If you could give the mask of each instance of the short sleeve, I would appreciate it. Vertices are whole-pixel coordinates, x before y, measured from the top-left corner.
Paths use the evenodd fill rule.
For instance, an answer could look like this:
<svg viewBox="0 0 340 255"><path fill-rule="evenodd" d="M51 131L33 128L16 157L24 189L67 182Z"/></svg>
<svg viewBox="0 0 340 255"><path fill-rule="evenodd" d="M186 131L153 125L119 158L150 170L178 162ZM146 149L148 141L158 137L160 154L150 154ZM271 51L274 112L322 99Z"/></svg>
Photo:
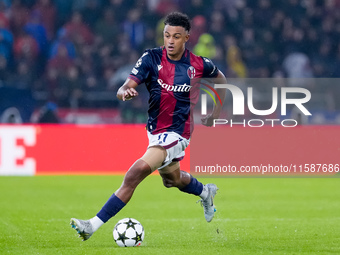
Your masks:
<svg viewBox="0 0 340 255"><path fill-rule="evenodd" d="M203 78L215 78L218 74L219 70L218 69L210 59L203 57L202 56L203 62Z"/></svg>
<svg viewBox="0 0 340 255"><path fill-rule="evenodd" d="M143 55L139 58L134 67L131 71L129 78L133 80L139 84L143 83L148 78L150 70L151 64L151 57L149 52L147 51L145 51Z"/></svg>

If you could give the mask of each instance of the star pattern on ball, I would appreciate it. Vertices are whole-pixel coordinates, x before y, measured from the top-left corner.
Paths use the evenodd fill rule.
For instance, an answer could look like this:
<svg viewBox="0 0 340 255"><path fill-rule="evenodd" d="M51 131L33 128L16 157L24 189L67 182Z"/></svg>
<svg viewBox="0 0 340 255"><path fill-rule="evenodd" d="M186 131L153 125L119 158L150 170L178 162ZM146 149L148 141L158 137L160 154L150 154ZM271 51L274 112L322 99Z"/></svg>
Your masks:
<svg viewBox="0 0 340 255"><path fill-rule="evenodd" d="M118 232L119 237L116 239L122 241L125 245L125 240L129 239L130 238L126 237L125 232L124 233L120 233Z"/></svg>
<svg viewBox="0 0 340 255"><path fill-rule="evenodd" d="M141 234L136 233L136 237L135 237L131 239L135 240L136 244L141 241L142 241L142 234L144 233L139 233Z"/></svg>
<svg viewBox="0 0 340 255"><path fill-rule="evenodd" d="M127 224L127 229L131 228L135 230L135 225L139 224L135 222L133 222L130 218L129 221L125 224Z"/></svg>

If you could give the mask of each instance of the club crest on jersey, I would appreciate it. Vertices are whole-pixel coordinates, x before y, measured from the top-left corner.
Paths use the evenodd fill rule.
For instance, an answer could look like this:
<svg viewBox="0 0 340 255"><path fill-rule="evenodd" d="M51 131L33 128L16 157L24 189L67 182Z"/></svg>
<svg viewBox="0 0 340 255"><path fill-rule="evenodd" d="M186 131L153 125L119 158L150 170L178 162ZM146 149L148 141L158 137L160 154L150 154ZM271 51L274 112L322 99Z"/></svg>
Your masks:
<svg viewBox="0 0 340 255"><path fill-rule="evenodd" d="M196 73L196 71L194 67L192 66L190 66L187 70L187 74L190 79L193 79L195 77Z"/></svg>

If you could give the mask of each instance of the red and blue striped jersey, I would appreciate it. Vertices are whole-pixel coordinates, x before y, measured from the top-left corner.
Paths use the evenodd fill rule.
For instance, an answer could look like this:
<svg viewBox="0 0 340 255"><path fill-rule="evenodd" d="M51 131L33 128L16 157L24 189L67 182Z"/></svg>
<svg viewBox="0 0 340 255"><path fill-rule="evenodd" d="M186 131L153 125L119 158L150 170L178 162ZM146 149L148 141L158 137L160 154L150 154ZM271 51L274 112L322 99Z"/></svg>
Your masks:
<svg viewBox="0 0 340 255"><path fill-rule="evenodd" d="M149 102L147 129L151 134L155 134L172 131L177 133L188 140L193 130L193 116L191 111L197 102L199 95L199 84L195 86L193 79L202 78L215 78L218 74L218 69L210 59L195 55L186 49L181 59L177 61L172 60L168 58L165 47L146 50L134 67L131 72L129 78L137 82L138 84L145 83L150 95Z"/></svg>

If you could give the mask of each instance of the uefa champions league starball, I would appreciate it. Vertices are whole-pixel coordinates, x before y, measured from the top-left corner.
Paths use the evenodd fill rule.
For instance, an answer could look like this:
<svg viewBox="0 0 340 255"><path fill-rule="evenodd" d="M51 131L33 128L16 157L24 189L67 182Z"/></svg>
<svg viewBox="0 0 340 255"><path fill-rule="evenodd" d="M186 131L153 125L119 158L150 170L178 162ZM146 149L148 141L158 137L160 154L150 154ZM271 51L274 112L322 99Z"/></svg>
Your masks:
<svg viewBox="0 0 340 255"><path fill-rule="evenodd" d="M144 229L140 222L135 219L131 218L125 218L121 220L115 225L115 226L113 230L113 237L118 246L123 247L130 247L142 245L141 244L144 238L145 232L144 234Z"/></svg>

